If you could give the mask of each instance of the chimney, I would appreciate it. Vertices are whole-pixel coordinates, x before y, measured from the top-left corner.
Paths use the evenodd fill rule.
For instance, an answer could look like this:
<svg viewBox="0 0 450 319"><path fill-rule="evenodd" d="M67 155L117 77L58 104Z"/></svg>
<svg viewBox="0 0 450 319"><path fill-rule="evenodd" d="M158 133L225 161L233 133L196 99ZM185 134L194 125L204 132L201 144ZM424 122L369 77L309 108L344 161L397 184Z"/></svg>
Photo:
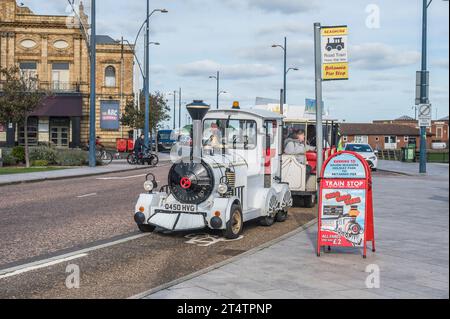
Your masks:
<svg viewBox="0 0 450 319"><path fill-rule="evenodd" d="M210 109L210 105L206 104L201 100L194 100L193 103L187 105L186 107L193 121L193 137L192 135L193 143L192 160L196 163L200 163L202 156L202 144L203 128L202 121L205 116Z"/></svg>

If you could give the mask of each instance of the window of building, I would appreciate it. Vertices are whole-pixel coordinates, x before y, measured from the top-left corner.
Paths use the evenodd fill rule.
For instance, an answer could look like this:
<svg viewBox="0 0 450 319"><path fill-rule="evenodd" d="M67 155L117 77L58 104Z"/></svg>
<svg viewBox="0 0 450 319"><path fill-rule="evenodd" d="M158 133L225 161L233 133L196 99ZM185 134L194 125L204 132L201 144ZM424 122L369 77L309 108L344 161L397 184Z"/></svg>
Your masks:
<svg viewBox="0 0 450 319"><path fill-rule="evenodd" d="M29 117L28 120L27 137L28 135L28 145L31 146L37 146L38 144L38 118L34 117ZM19 130L18 134L19 140L19 145L21 146L25 145L25 133L24 126L19 126Z"/></svg>
<svg viewBox="0 0 450 319"><path fill-rule="evenodd" d="M37 73L37 63L35 62L20 62L19 65L20 74L22 78L26 81L27 85L30 89L36 89L38 76Z"/></svg>
<svg viewBox="0 0 450 319"><path fill-rule="evenodd" d="M443 131L442 127L437 127L436 130L436 136L439 140L440 139L443 137Z"/></svg>
<svg viewBox="0 0 450 319"><path fill-rule="evenodd" d="M53 63L52 66L52 89L55 91L68 91L70 88L70 84L69 82L70 80L69 63Z"/></svg>
<svg viewBox="0 0 450 319"><path fill-rule="evenodd" d="M354 141L356 143L363 143L367 144L368 142L368 136L355 136Z"/></svg>
<svg viewBox="0 0 450 319"><path fill-rule="evenodd" d="M114 67L112 66L108 66L105 70L105 86L108 87L115 87L116 85L116 71Z"/></svg>

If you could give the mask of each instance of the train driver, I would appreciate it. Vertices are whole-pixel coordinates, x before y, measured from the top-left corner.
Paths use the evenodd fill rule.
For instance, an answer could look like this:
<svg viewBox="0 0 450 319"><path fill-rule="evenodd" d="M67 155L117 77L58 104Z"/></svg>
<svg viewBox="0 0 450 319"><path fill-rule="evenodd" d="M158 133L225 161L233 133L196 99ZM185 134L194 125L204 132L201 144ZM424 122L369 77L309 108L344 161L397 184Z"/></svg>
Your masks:
<svg viewBox="0 0 450 319"><path fill-rule="evenodd" d="M213 148L221 148L222 144L222 134L218 124L215 122L211 123L211 124L210 128L205 130L204 139L204 145Z"/></svg>

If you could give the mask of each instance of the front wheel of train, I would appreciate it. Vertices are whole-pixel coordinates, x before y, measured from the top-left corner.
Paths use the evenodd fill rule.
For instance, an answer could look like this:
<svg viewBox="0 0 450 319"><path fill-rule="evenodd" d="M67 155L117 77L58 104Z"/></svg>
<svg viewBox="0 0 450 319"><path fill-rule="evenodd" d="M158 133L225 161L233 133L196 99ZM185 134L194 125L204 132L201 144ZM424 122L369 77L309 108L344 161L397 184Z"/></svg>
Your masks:
<svg viewBox="0 0 450 319"><path fill-rule="evenodd" d="M224 237L228 239L235 239L239 238L242 233L243 229L243 221L242 210L240 206L236 204L234 204L231 208L230 220L227 222L225 231L224 232Z"/></svg>
<svg viewBox="0 0 450 319"><path fill-rule="evenodd" d="M276 221L279 222L285 222L287 220L288 216L288 212L286 211L281 211L277 213L276 217Z"/></svg>
<svg viewBox="0 0 450 319"><path fill-rule="evenodd" d="M151 225L145 224L140 224L142 225L138 225L139 230L144 233L150 233L154 231L156 227Z"/></svg>

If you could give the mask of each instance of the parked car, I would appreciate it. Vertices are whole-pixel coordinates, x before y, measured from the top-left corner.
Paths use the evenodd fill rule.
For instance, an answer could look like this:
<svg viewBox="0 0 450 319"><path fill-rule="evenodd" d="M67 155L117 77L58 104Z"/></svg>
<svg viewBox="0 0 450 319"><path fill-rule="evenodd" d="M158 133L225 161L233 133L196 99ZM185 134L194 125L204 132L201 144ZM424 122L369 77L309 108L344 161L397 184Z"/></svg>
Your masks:
<svg viewBox="0 0 450 319"><path fill-rule="evenodd" d="M435 150L443 150L447 148L447 144L444 142L433 142L432 145L432 149Z"/></svg>
<svg viewBox="0 0 450 319"><path fill-rule="evenodd" d="M350 144L346 144L345 150L355 152L362 156L366 160L373 171L376 171L378 167L378 159L377 155L378 151L374 151L370 145L369 144L357 143L348 143Z"/></svg>
<svg viewBox="0 0 450 319"><path fill-rule="evenodd" d="M170 151L175 143L176 143L176 138L174 137L175 133L175 131L171 130L162 130L158 131L158 147L160 151ZM154 139L153 141L153 145L155 143Z"/></svg>

